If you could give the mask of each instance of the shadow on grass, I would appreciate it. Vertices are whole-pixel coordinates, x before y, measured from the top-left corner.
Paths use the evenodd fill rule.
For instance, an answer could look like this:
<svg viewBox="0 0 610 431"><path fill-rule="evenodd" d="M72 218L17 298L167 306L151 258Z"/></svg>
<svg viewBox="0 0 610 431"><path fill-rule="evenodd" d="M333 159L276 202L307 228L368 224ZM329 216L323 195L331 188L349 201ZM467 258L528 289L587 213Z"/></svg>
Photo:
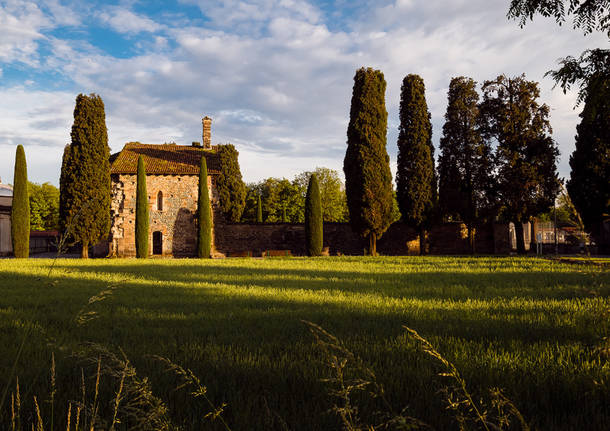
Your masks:
<svg viewBox="0 0 610 431"><path fill-rule="evenodd" d="M376 272L335 270L311 268L271 268L231 265L208 264L197 266L191 262L187 264L160 265L152 263L65 266L66 269L98 276L102 274L123 275L126 279L137 278L155 282L224 284L237 287L258 287L276 289L314 291L338 291L346 293L376 295L382 298L409 298L459 301L516 297L535 300L556 299L571 299L590 296L589 288L597 288L597 294L610 295L610 272L601 273L602 289L597 284L601 280L593 280L589 274L576 272L556 272L551 269L543 271L515 270L506 271L479 267L473 272L458 271L435 267L428 268L425 272Z"/></svg>
<svg viewBox="0 0 610 431"><path fill-rule="evenodd" d="M559 304L553 310L534 300L523 308L509 305L508 299L517 296L540 300L584 297L583 284L587 280L582 274L528 271L476 273L432 271L424 273L356 272L286 268L277 269L229 267L212 263L200 266L190 263L166 265L136 262L128 264L57 265L64 273L53 277L54 287L41 286L40 278L4 270L0 290L2 345L7 347L4 358L11 358L11 332L6 332L34 302L34 295L45 295L39 316L40 338L28 349L28 362L19 370L22 374L46 365L49 338L61 339L73 346L87 340L122 347L140 370L151 377L158 389L169 397L171 406L191 420L198 412L185 405L186 400L166 390L174 384L159 366L142 357L147 354L160 354L194 370L205 382L215 400L229 403L227 418L235 429L274 429L264 406L279 413L292 429L338 429L335 417L323 414L331 405L320 379L326 375L317 350L301 319L317 322L340 337L378 371L397 407L409 404L416 415L444 430L449 423L439 415L437 370L404 340L401 325L407 324L435 342L440 350L456 363L475 389L501 385L527 415L548 430L573 423L583 425L594 414L601 421L610 416L605 396L597 394L585 369L578 366L587 357L574 346L595 341L595 332L591 325L572 321L574 311ZM107 301L92 306L101 317L80 328L73 325L73 318L92 295L107 287L110 282L88 278L94 275L101 278L106 274L125 276L119 287ZM371 294L372 303L335 300L335 291ZM414 301L385 306L384 300L408 297ZM299 297L299 292L318 294L325 289L329 297ZM562 353L563 360L554 361L553 355ZM505 301L498 306L495 296ZM0 359L4 371L7 360Z"/></svg>

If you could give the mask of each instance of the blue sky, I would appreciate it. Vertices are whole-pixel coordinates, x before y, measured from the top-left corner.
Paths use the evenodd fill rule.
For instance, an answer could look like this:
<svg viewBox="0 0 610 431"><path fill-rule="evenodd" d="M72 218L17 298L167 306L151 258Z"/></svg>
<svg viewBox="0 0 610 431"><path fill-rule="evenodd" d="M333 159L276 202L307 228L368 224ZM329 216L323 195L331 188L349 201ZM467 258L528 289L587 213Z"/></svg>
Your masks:
<svg viewBox="0 0 610 431"><path fill-rule="evenodd" d="M575 94L552 90L553 82L543 76L562 56L575 55L588 48L607 47L608 41L601 33L585 36L568 25L559 28L552 20L539 18L522 29L506 17L509 0L323 0L227 0L133 1L101 2L0 0L0 176L3 182L12 182L15 146L25 145L30 180L57 184L63 146L68 143L75 97L79 93L100 93L105 103L110 149L118 152L126 142L135 140L155 144L172 141L182 144L201 139L201 117L212 116L212 143L234 143L240 152L241 171L248 182L271 176L292 178L297 174L321 165L342 171L353 74L358 67L368 66L383 70L387 82L386 105L388 112L388 151L395 166L399 94L402 78L411 72L424 77L434 128L434 142L438 142L445 113L447 88L452 76L470 76L480 83L504 73L512 76L525 73L527 78L541 82L541 101L550 105L555 138L561 150L560 176L569 176L568 159L574 147L574 135L580 109L574 110Z"/></svg>

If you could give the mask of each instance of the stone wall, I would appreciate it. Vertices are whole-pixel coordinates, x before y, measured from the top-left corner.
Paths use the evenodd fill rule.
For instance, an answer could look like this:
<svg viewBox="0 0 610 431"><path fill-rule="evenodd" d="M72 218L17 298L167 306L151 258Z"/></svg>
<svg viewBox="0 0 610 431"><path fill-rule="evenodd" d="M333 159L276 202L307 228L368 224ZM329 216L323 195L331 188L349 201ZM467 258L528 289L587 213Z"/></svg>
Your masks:
<svg viewBox="0 0 610 431"><path fill-rule="evenodd" d="M196 217L198 185L198 175L147 175L147 191L149 202L149 253L153 255L154 249L153 237L155 232L161 232L161 254L169 256L191 256L195 254L196 248ZM112 175L112 190L111 217L112 221L110 243L110 255L122 257L135 256L135 215L136 193L136 175ZM216 210L218 199L215 186L215 179L208 175L208 188L213 206ZM158 207L158 198L162 197L162 209Z"/></svg>
<svg viewBox="0 0 610 431"><path fill-rule="evenodd" d="M305 255L305 239L304 226L300 224L280 223L240 224L225 224L214 227L214 240L219 255L241 255L248 251L256 256L267 250L290 250L293 255ZM466 226L460 223L446 223L431 230L429 234L430 254L469 254L470 250ZM329 248L330 255L362 255L369 242L353 233L349 224L343 223L324 223L324 246ZM416 231L402 223L394 223L378 241L377 250L381 255L419 255L419 237ZM510 248L508 233L508 226L504 224L486 225L476 226L476 236L475 249L478 254L509 254Z"/></svg>
<svg viewBox="0 0 610 431"><path fill-rule="evenodd" d="M161 237L161 255L179 257L194 256L196 251L197 225L196 219L198 175L147 175L147 190L149 202L149 254L156 252L154 238L160 231ZM237 255L249 252L256 256L267 250L290 250L293 255L305 255L305 236L303 224L278 223L226 223L219 210L215 176L208 176L208 187L212 203L214 228L212 251L214 257ZM113 200L111 206L112 223L109 250L110 255L121 257L135 256L135 217L136 175L112 175ZM446 223L432 229L429 233L429 253L434 254L470 254L466 227L460 223ZM324 246L329 248L330 255L362 255L369 242L355 234L348 223L324 223ZM416 231L402 223L394 223L378 241L377 250L381 255L419 255L419 239ZM508 254L511 250L509 228L506 224L476 226L476 252L482 254ZM162 208L159 208L159 192L162 192Z"/></svg>

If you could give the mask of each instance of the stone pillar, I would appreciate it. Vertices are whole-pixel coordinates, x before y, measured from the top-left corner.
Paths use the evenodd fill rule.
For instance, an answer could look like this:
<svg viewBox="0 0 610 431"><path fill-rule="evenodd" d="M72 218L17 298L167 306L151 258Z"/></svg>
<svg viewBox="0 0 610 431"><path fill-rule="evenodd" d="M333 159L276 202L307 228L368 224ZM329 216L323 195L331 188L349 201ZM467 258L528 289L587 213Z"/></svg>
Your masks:
<svg viewBox="0 0 610 431"><path fill-rule="evenodd" d="M210 117L206 116L202 119L203 131L203 148L206 149L211 149L211 126L212 120Z"/></svg>

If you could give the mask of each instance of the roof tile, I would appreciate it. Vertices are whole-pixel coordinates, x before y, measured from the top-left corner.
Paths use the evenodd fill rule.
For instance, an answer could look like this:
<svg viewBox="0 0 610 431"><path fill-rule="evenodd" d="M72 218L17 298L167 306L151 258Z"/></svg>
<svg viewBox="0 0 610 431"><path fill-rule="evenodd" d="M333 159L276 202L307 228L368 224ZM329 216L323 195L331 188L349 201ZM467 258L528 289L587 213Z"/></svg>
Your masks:
<svg viewBox="0 0 610 431"><path fill-rule="evenodd" d="M208 173L220 173L220 159L215 150L205 150L201 147L197 147L172 144L152 145L137 143L127 143L121 152L111 156L111 174L136 174L138 157L142 154L147 175L199 175L201 155L205 154L208 169Z"/></svg>

